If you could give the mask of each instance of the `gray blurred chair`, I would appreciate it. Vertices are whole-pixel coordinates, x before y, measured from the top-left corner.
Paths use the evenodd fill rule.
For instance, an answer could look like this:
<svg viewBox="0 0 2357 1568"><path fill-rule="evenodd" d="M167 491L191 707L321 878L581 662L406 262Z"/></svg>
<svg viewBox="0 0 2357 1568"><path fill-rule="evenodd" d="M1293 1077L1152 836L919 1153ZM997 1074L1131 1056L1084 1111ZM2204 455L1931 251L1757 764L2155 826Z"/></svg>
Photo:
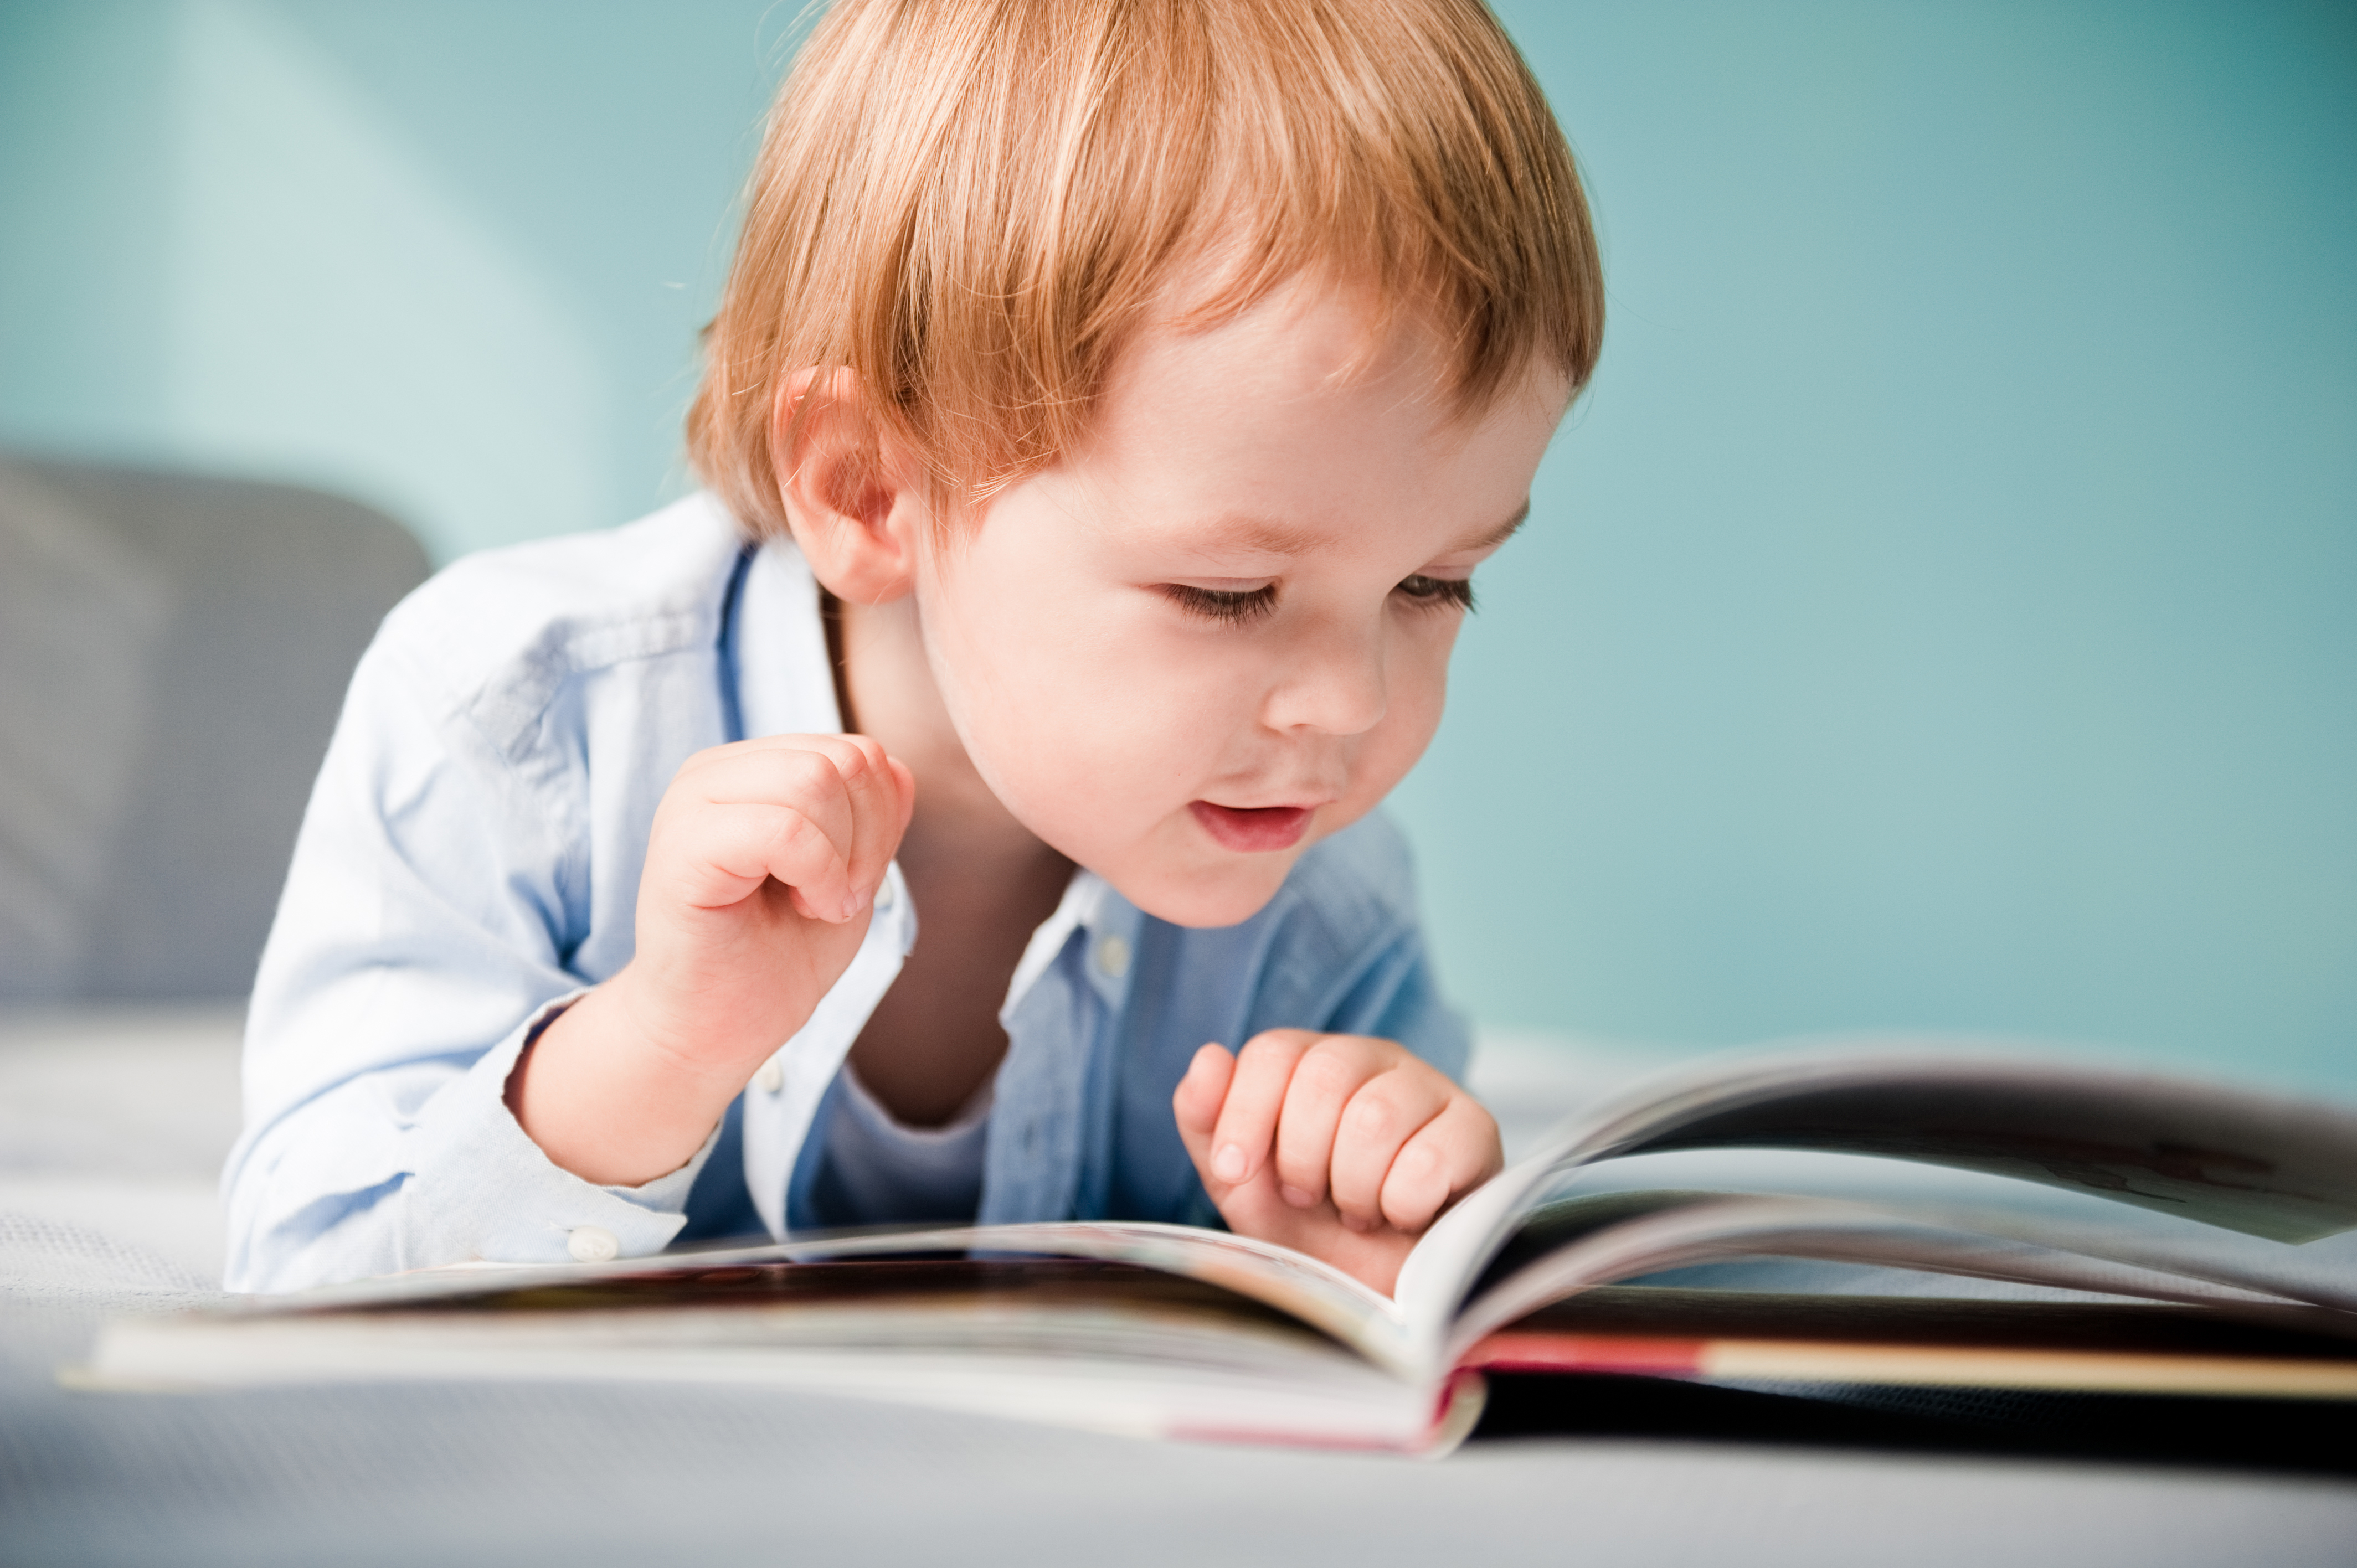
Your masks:
<svg viewBox="0 0 2357 1568"><path fill-rule="evenodd" d="M306 800L355 661L388 608L428 574L422 548L400 522L348 499L292 487L0 456L0 1004L241 996L249 989Z"/></svg>

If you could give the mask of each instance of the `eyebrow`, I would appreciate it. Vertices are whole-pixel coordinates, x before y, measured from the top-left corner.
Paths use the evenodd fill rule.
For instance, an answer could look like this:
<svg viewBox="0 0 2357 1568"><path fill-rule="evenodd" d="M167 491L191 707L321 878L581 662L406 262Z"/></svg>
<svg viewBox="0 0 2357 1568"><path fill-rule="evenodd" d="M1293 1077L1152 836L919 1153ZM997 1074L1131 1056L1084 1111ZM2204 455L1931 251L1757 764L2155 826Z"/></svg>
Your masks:
<svg viewBox="0 0 2357 1568"><path fill-rule="evenodd" d="M1330 537L1327 532L1247 515L1235 515L1221 519L1216 526L1220 546L1271 555L1292 556L1308 553ZM1501 545L1522 527L1531 513L1531 504L1526 498L1512 514L1501 523L1458 542L1447 554L1491 550Z"/></svg>
<svg viewBox="0 0 2357 1568"><path fill-rule="evenodd" d="M1526 522L1531 513L1531 504L1527 497L1511 516L1501 524L1461 543L1458 547L1459 551L1468 552L1493 549L1503 544Z"/></svg>

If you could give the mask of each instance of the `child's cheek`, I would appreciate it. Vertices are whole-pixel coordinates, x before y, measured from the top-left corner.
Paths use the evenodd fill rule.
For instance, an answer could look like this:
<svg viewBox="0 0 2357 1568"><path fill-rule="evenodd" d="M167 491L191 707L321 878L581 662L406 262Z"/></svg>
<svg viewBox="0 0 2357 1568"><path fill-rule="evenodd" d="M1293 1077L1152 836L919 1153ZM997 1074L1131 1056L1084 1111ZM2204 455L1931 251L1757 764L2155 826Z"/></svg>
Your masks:
<svg viewBox="0 0 2357 1568"><path fill-rule="evenodd" d="M1365 738L1352 779L1351 798L1364 800L1361 812L1380 802L1422 757L1436 734L1446 706L1448 663L1456 631L1453 620L1426 637L1402 639L1389 662L1386 679L1389 701L1383 722Z"/></svg>

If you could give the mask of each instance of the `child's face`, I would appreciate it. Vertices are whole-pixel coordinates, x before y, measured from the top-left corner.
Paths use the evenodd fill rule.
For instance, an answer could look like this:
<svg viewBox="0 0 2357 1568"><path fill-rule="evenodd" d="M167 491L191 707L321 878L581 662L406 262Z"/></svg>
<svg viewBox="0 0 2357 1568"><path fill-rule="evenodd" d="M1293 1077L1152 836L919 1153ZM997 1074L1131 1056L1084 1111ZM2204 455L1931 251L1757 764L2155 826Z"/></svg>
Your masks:
<svg viewBox="0 0 2357 1568"><path fill-rule="evenodd" d="M960 737L985 780L1026 827L1153 915L1187 926L1232 925L1262 908L1304 849L1372 809L1421 756L1440 720L1463 584L1522 518L1534 471L1565 406L1559 383L1516 390L1478 419L1448 418L1436 351L1418 331L1403 331L1361 370L1366 318L1348 295L1297 285L1209 332L1149 334L1122 357L1083 448L993 499L982 519L921 566L917 593L928 658Z"/></svg>

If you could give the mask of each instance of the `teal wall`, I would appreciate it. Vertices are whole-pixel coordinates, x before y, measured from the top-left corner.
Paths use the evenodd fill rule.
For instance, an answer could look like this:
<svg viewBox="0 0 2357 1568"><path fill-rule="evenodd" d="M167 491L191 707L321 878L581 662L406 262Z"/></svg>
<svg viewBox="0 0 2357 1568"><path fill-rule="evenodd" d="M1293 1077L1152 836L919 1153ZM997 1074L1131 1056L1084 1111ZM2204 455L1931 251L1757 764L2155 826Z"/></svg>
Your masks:
<svg viewBox="0 0 2357 1568"><path fill-rule="evenodd" d="M791 7L588 0L534 5L469 0L0 0L0 442L306 478L371 499L410 521L439 559L492 543L614 523L679 490L678 417L693 390L695 338L729 255L734 196L750 161Z"/></svg>
<svg viewBox="0 0 2357 1568"><path fill-rule="evenodd" d="M1400 797L1424 858L1438 947L1452 985L1490 1023L1681 1047L1797 1032L1920 1026L2073 1037L2357 1091L2357 10L2280 4L1523 4L1504 6L1585 159L1610 266L1612 323L1600 376L1542 473L1534 523L1487 576L1441 741ZM93 0L0 5L0 442L307 478L371 498L414 521L437 553L624 520L680 489L675 421L692 389L693 338L726 261L729 205L795 5Z"/></svg>

